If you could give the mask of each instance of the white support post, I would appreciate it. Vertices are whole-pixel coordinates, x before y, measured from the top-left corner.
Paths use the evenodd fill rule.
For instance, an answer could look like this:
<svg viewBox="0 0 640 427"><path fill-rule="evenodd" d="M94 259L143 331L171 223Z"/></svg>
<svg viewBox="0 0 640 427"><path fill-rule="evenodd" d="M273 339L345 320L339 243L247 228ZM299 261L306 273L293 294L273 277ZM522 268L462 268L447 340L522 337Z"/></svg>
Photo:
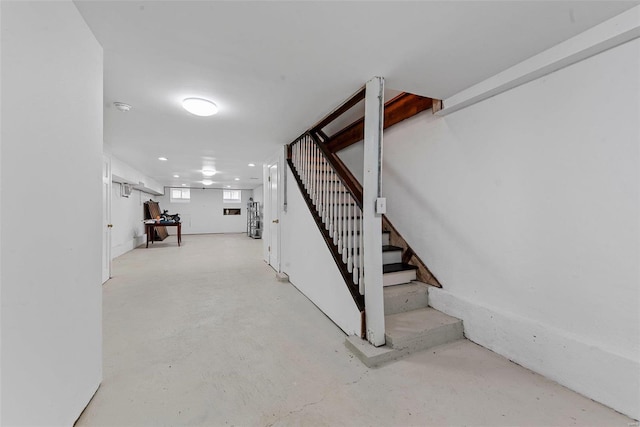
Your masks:
<svg viewBox="0 0 640 427"><path fill-rule="evenodd" d="M375 77L366 83L365 104L364 140L363 213L363 241L364 257L364 274L367 340L375 346L381 346L385 344L385 329L382 266L382 232L381 215L376 213L376 201L381 195L382 136L383 127L384 95L384 79L380 77Z"/></svg>

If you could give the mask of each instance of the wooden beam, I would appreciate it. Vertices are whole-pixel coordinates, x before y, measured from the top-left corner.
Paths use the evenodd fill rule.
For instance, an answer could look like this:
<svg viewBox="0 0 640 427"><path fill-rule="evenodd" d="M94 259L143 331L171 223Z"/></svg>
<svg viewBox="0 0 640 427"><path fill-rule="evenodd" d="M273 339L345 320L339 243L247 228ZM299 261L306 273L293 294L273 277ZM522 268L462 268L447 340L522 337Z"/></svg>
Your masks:
<svg viewBox="0 0 640 427"><path fill-rule="evenodd" d="M384 130L406 119L432 107L433 99L407 93L402 93L385 104L384 113ZM330 152L334 153L364 139L364 117L347 126L330 137L327 146Z"/></svg>

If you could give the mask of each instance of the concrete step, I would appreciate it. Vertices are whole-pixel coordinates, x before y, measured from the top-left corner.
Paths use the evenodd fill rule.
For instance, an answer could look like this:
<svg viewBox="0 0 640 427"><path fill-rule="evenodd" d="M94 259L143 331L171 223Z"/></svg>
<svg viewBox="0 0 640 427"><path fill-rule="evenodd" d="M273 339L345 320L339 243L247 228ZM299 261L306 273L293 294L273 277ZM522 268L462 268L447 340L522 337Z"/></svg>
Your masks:
<svg viewBox="0 0 640 427"><path fill-rule="evenodd" d="M391 286L408 283L417 279L416 273L417 267L408 264L400 263L395 263L393 264L389 264L383 265L383 286Z"/></svg>
<svg viewBox="0 0 640 427"><path fill-rule="evenodd" d="M428 307L428 286L424 283L415 281L410 283L386 287L384 289L384 311L385 315L400 313Z"/></svg>
<svg viewBox="0 0 640 427"><path fill-rule="evenodd" d="M409 354L464 338L462 321L446 315L431 308L425 308L416 310L385 316L387 333L385 335L387 341L385 346L375 347L357 336L350 336L345 339L345 346L351 350L367 367L374 367L401 358Z"/></svg>
<svg viewBox="0 0 640 427"><path fill-rule="evenodd" d="M432 308L429 307L385 316L386 344L396 350L405 350L413 352L425 349L460 339L464 337L462 321L447 315Z"/></svg>

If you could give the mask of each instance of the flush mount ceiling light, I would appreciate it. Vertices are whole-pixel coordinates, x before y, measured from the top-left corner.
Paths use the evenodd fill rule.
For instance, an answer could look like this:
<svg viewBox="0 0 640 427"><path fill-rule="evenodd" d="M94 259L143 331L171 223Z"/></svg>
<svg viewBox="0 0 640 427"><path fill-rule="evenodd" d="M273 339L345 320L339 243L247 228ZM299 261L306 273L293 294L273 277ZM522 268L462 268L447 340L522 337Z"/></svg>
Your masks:
<svg viewBox="0 0 640 427"><path fill-rule="evenodd" d="M249 163L248 166L251 167L255 167L255 164L253 163Z"/></svg>
<svg viewBox="0 0 640 427"><path fill-rule="evenodd" d="M168 158L164 157L158 157L158 160L163 161L168 161Z"/></svg>
<svg viewBox="0 0 640 427"><path fill-rule="evenodd" d="M188 184L184 184L183 182L182 186L186 186Z"/></svg>
<svg viewBox="0 0 640 427"><path fill-rule="evenodd" d="M216 104L208 100L200 98L185 98L182 103L183 108L192 114L199 116L212 116L218 112L218 108Z"/></svg>
<svg viewBox="0 0 640 427"><path fill-rule="evenodd" d="M177 175L173 175L174 178L179 178L180 176L176 174Z"/></svg>
<svg viewBox="0 0 640 427"><path fill-rule="evenodd" d="M229 185L227 185L226 188L231 188L231 186Z"/></svg>
<svg viewBox="0 0 640 427"><path fill-rule="evenodd" d="M209 180L202 180L202 183L205 185L209 185L213 184L213 181Z"/></svg>
<svg viewBox="0 0 640 427"><path fill-rule="evenodd" d="M216 174L216 171L208 169L203 169L202 172L203 175L208 177L213 176Z"/></svg>
<svg viewBox="0 0 640 427"><path fill-rule="evenodd" d="M132 106L128 104L121 102L113 102L114 105L119 111L123 112L127 112L131 110L132 108Z"/></svg>
<svg viewBox="0 0 640 427"><path fill-rule="evenodd" d="M240 180L240 178L236 178L233 180L238 181Z"/></svg>

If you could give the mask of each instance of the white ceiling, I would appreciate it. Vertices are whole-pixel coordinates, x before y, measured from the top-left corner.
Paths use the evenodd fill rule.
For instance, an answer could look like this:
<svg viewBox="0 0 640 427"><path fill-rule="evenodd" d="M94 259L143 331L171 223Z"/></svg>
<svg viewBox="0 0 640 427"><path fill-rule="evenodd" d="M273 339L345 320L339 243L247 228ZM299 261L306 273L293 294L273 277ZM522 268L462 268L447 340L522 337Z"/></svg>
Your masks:
<svg viewBox="0 0 640 427"><path fill-rule="evenodd" d="M276 153L277 148L293 140L374 76L384 76L388 88L442 99L452 95L636 5L637 1L496 2L474 1L373 2L169 1L74 1L104 50L105 143L112 154L165 185L202 186L200 169L207 166L217 169L214 187L254 188L262 183L261 163ZM181 108L181 99L192 96L209 98L218 104L221 112L209 118L193 116ZM116 100L134 106L127 114L112 107ZM170 159L166 163L156 160L160 155Z"/></svg>

